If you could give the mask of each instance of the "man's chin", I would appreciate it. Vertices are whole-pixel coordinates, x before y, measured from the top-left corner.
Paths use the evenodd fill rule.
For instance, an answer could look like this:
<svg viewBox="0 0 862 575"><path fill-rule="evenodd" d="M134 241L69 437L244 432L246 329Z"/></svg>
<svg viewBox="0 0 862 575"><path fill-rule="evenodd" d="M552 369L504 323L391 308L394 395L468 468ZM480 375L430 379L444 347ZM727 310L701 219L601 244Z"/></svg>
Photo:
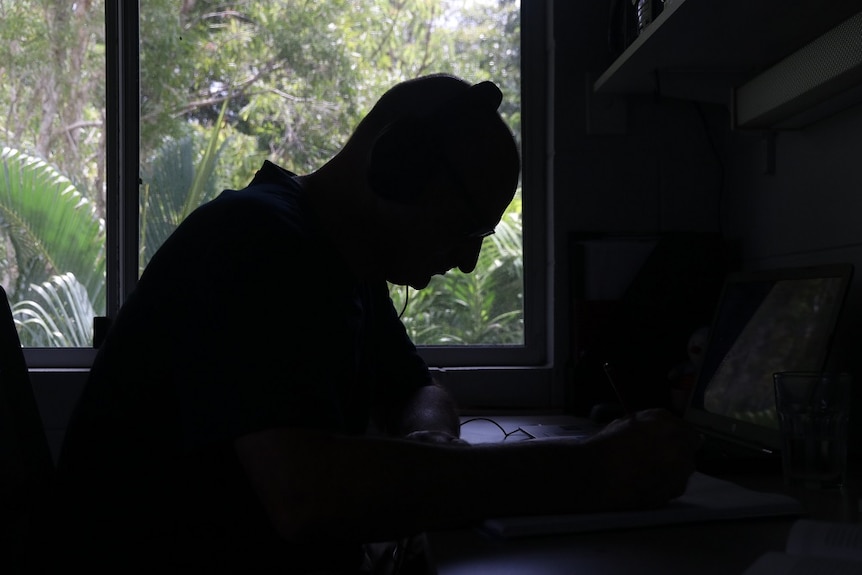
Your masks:
<svg viewBox="0 0 862 575"><path fill-rule="evenodd" d="M407 285L415 290L419 290L423 289L429 285L431 277L426 277L428 278L418 279L414 278L406 281L401 285Z"/></svg>
<svg viewBox="0 0 862 575"><path fill-rule="evenodd" d="M388 281L393 284L401 286L408 286L416 290L424 289L430 282L431 277L415 278L389 278Z"/></svg>

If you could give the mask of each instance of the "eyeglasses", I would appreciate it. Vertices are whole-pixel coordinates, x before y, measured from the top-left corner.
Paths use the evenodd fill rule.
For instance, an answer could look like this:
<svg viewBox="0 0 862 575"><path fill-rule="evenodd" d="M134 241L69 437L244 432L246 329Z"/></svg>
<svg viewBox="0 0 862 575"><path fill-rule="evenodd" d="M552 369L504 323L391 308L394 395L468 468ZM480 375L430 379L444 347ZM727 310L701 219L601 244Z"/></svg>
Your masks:
<svg viewBox="0 0 862 575"><path fill-rule="evenodd" d="M495 228L489 228L481 229L465 234L465 237L469 239L482 239L490 236L495 234L496 232Z"/></svg>
<svg viewBox="0 0 862 575"><path fill-rule="evenodd" d="M483 212L473 197L464 181L461 173L455 168L455 164L445 151L447 149L446 144L450 136L443 133L443 128L435 123L428 123L422 127L425 137L421 142L423 156L434 159L432 165L437 165L434 171L435 177L442 177L457 194L457 197L463 200L468 212L467 217L469 223L466 227L467 231L461 234L466 239L482 239L495 234L496 223L490 227L479 223L486 219L482 217Z"/></svg>

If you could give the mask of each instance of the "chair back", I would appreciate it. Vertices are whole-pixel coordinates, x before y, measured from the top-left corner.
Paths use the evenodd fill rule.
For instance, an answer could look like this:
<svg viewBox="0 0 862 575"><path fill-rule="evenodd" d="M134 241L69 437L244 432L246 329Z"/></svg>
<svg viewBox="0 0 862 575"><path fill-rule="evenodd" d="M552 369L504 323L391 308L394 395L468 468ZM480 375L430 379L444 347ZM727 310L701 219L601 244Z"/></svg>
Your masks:
<svg viewBox="0 0 862 575"><path fill-rule="evenodd" d="M0 537L4 546L11 544L10 550L19 551L23 548L27 535L33 527L37 506L43 504L47 495L54 468L53 460L29 376L23 352L6 292L0 286Z"/></svg>

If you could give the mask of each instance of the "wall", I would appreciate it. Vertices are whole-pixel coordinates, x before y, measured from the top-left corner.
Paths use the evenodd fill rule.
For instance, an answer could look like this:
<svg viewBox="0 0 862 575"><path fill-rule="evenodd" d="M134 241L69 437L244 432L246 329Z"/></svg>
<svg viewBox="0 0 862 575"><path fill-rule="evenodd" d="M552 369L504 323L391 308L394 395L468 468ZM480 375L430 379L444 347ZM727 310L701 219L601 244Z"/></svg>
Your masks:
<svg viewBox="0 0 862 575"><path fill-rule="evenodd" d="M775 137L775 174L764 173L765 136L761 133L735 132L731 135L730 159L724 205L727 234L741 243L747 265L758 266L803 262L851 259L859 262L859 251L862 241L859 218L862 213L862 171L859 163L862 156L862 108L855 108L821 121L801 130L777 133Z"/></svg>
<svg viewBox="0 0 862 575"><path fill-rule="evenodd" d="M615 101L590 101L586 95L586 77L595 78L614 60L607 47L608 0L555 2L556 87L554 193L557 317L571 317L572 269L568 247L571 233L594 231L615 233L684 231L719 232L740 258L734 265L749 269L849 261L858 269L837 336L831 366L850 371L862 380L862 253L862 105L799 130L775 134L775 173L766 173L766 132L731 130L728 110L724 107L645 96L627 96ZM569 369L573 360L570 349L578 328L569 321L557 331L561 358L568 356ZM587 129L590 107L600 112L592 130ZM858 394L856 410L862 414L862 394ZM580 383L569 374L569 384L577 388Z"/></svg>
<svg viewBox="0 0 862 575"><path fill-rule="evenodd" d="M856 271L835 342L829 367L849 371L862 383L862 242L862 106L858 106L797 131L776 133L775 138L775 174L764 173L764 133L736 132L730 135L730 159L723 212L726 234L739 244L745 266L752 269L843 262L853 263ZM854 396L854 413L862 414L862 393L857 384ZM855 416L854 435L862 448L862 417Z"/></svg>
<svg viewBox="0 0 862 575"><path fill-rule="evenodd" d="M579 352L574 346L584 322L573 320L572 294L581 280L569 247L573 234L650 235L678 232L709 232L718 234L721 230L720 210L726 160L723 156L729 120L725 107L647 96L628 96L617 98L589 98L588 87L614 59L607 44L610 9L608 0L584 0L576 2L554 2L555 82L553 210L555 231L555 315L569 320L557 322L558 365L570 387L568 396L578 396L594 377L581 374ZM629 373L629 379L641 378L656 386L666 385L666 375L675 360L671 352L640 374ZM684 360L687 337L697 326L695 321L678 333L678 358ZM661 389L643 393L661 395Z"/></svg>
<svg viewBox="0 0 862 575"><path fill-rule="evenodd" d="M730 159L724 205L724 218L727 235L739 243L746 267L759 268L847 261L862 269L862 149L862 107L855 107L797 131L777 133L775 137L775 174L764 174L764 135L760 133L734 132L731 136ZM858 272L848 302L845 331L858 332L856 312L862 304Z"/></svg>

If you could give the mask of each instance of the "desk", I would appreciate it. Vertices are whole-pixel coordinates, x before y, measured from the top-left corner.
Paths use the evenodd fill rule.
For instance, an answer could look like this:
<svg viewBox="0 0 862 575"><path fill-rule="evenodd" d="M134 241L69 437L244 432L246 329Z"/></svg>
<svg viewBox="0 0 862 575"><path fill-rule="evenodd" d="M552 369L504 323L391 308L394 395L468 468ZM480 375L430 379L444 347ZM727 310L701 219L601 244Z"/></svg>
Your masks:
<svg viewBox="0 0 862 575"><path fill-rule="evenodd" d="M441 575L559 575L596 574L623 575L631 573L641 575L707 574L726 575L740 574L765 551L782 551L794 518L765 518L752 520L733 520L692 524L504 540L494 539L477 529L466 529L428 534ZM753 489L788 492L803 503L807 517L839 521L859 521L859 492L854 482L843 492L786 491L778 476L745 475L737 477L723 477ZM502 439L502 432L490 423L482 424L478 422L462 427L462 433L468 441L491 442L495 432ZM513 416L491 418L510 432L521 424L536 422ZM559 415L540 422L555 423L564 422Z"/></svg>
<svg viewBox="0 0 862 575"><path fill-rule="evenodd" d="M492 541L476 530L432 534L430 540L438 565L440 575L545 575L606 574L611 575L740 574L766 550L782 550L792 522L788 519L775 520L737 521L616 531L501 541Z"/></svg>

